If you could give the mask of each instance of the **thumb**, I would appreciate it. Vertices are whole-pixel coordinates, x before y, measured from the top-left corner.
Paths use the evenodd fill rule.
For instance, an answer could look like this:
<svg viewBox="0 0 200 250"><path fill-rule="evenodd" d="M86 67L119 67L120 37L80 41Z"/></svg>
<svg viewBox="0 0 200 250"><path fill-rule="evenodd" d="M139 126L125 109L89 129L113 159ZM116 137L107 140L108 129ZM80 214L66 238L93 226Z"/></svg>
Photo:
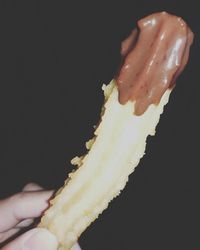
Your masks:
<svg viewBox="0 0 200 250"><path fill-rule="evenodd" d="M27 232L8 244L1 249L2 250L14 250L12 249L19 250L57 250L58 244L55 236L47 230L42 228L36 228Z"/></svg>

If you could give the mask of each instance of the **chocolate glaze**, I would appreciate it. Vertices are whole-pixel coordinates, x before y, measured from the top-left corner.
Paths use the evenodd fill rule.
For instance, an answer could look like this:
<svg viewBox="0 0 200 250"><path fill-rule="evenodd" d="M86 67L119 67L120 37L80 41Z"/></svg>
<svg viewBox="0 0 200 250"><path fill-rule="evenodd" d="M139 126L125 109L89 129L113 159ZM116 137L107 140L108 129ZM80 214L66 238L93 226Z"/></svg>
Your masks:
<svg viewBox="0 0 200 250"><path fill-rule="evenodd" d="M167 89L174 86L177 78L184 68L187 63L189 55L189 50L193 40L193 33L184 21L180 18L162 11L161 13L156 13L142 19L138 23L138 29L133 30L129 37L123 42L121 52L123 59L123 64L116 79L119 92L119 103L124 104L128 101L135 101L135 114L140 115L144 113L150 104L158 104L162 96Z"/></svg>

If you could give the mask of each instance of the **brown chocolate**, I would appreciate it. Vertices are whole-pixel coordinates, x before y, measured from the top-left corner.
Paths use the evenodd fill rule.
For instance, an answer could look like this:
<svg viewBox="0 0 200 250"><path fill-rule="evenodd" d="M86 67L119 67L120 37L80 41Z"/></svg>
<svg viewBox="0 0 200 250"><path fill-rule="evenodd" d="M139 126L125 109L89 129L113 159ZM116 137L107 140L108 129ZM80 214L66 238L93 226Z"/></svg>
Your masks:
<svg viewBox="0 0 200 250"><path fill-rule="evenodd" d="M156 13L142 19L138 23L138 28L132 31L131 35L122 43L121 53L124 61L116 80L119 92L119 103L124 104L128 101L135 101L135 114L140 115L144 113L150 104L158 104L162 96L167 89L173 87L177 78L184 68L187 63L189 55L189 50L193 40L193 33L184 21L180 18L162 11L161 13Z"/></svg>

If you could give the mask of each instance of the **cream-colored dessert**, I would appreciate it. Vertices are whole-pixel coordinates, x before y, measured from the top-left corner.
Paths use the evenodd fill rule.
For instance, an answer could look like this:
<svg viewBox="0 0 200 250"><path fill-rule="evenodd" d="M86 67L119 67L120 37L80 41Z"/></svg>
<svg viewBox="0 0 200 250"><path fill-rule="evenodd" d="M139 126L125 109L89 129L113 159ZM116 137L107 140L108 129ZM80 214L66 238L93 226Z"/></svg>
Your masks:
<svg viewBox="0 0 200 250"><path fill-rule="evenodd" d="M193 39L192 33L184 21L180 18L162 12L154 14L143 19L138 22L138 30L133 32L130 37L123 42L122 47L122 54L124 61L117 77L108 85L103 87L105 98L105 102L102 109L101 118L100 122L94 133L94 138L85 144L89 152L81 157L75 157L71 162L79 168L70 174L64 185L57 193L55 197L50 203L50 207L42 218L39 226L46 228L56 235L60 245L59 250L70 250L81 234L99 215L108 205L110 201L120 193L128 180L128 176L132 173L139 162L140 158L144 155L147 136L155 134L155 129L165 104L167 103L175 81L177 77L183 69L187 62L189 53L189 49Z"/></svg>

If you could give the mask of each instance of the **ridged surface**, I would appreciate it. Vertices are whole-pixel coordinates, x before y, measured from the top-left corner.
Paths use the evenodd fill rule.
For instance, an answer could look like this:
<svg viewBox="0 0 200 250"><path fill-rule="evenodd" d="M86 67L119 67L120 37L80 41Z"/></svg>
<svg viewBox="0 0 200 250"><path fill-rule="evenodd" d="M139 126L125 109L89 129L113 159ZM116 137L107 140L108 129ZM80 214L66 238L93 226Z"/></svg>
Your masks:
<svg viewBox="0 0 200 250"><path fill-rule="evenodd" d="M104 90L106 100L105 105L102 109L102 113L101 122L96 130L94 139L86 146L92 149L83 157L74 159L74 162L80 166L75 172L71 173L63 188L59 190L56 196L51 202L51 206L44 215L39 226L47 228L56 235L60 244L60 250L70 250L81 234L98 216L108 205L111 200L118 195L125 185L128 180L128 176L132 173L139 162L145 151L146 139L148 135L154 135L156 126L159 120L160 115L163 111L163 107L168 101L170 90L166 91L158 106L151 105L143 115L137 116L133 114L133 109L134 103L129 102L122 106L118 101L118 91L113 80Z"/></svg>

